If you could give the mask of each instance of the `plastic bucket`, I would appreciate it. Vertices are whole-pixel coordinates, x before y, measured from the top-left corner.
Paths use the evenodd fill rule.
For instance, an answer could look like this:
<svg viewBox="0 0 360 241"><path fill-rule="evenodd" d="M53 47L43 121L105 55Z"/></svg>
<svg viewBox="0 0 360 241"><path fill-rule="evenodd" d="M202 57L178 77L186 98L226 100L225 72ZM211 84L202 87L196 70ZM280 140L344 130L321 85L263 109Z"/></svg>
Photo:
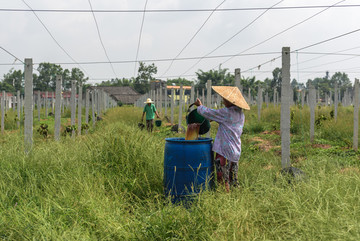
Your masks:
<svg viewBox="0 0 360 241"><path fill-rule="evenodd" d="M208 120L197 112L197 109L195 109L190 112L189 111L193 104L191 104L188 109L186 117L186 121L187 125L195 123L200 123L201 125L200 124L199 134L201 135L205 134L209 131L211 126L209 120Z"/></svg>
<svg viewBox="0 0 360 241"><path fill-rule="evenodd" d="M173 203L190 200L202 191L213 187L213 169L214 171L213 163L212 138L201 138L198 140L186 140L183 138L166 138L164 157L164 178L163 182L165 195L170 196Z"/></svg>
<svg viewBox="0 0 360 241"><path fill-rule="evenodd" d="M155 120L155 125L158 127L160 127L162 123L162 121L160 120Z"/></svg>

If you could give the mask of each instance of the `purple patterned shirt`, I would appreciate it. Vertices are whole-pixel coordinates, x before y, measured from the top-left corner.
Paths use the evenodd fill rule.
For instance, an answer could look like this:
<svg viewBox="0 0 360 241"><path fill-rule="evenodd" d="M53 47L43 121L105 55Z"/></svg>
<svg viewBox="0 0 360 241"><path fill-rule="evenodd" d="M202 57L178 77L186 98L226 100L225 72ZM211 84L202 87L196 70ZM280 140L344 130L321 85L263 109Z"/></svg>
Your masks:
<svg viewBox="0 0 360 241"><path fill-rule="evenodd" d="M217 153L223 156L230 161L234 162L238 162L240 158L241 152L241 136L245 119L245 116L241 108L235 106L227 107L220 109L211 109L202 105L197 108L198 113L210 120L215 121L220 124L218 130L213 146L212 150Z"/></svg>

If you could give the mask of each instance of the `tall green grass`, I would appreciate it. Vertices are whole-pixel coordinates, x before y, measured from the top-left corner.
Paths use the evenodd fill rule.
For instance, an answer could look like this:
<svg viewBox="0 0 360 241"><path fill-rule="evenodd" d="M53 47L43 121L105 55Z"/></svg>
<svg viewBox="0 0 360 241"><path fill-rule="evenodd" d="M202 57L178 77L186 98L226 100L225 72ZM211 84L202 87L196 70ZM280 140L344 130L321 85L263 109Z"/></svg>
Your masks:
<svg viewBox="0 0 360 241"><path fill-rule="evenodd" d="M182 136L168 131L169 127L156 127L152 134L137 127L143 110L131 107L121 107L109 111L90 134L74 139L64 138L59 142L38 139L30 155L23 154L23 136L10 134L1 139L0 162L0 239L15 240L31 239L36 240L246 240L254 239L271 240L356 240L360 239L359 158L358 153L350 153L346 156L341 149L318 150L311 148L304 152L301 138L296 138L301 132L293 136L293 151L304 158L294 164L305 172L307 177L305 181L289 184L287 178L279 175L281 156L275 151L264 152L254 149L250 141L253 136L258 135L265 139L265 135L254 133L244 134L242 155L239 165L239 177L240 187L226 194L220 185L216 190L199 195L190 207L172 204L163 194L162 180L165 137ZM264 130L270 129L276 119L275 110L264 110ZM246 125L252 125L255 120L251 118L251 112L246 112L247 120ZM212 137L216 134L216 124L213 123ZM329 121L329 127L325 125L321 128L332 128Z"/></svg>

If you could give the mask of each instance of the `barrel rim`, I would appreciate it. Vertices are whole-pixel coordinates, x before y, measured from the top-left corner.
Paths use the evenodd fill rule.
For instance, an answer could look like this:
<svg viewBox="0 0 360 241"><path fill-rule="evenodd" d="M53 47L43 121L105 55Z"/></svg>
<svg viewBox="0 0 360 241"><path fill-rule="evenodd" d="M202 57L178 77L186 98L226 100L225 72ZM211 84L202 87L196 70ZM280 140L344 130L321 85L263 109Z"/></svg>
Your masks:
<svg viewBox="0 0 360 241"><path fill-rule="evenodd" d="M208 142L214 140L211 138L201 138L201 137L197 140L185 140L185 138L183 137L174 137L172 138L165 138L166 142L170 142L185 143L189 143L189 142L193 143L196 142L194 143Z"/></svg>

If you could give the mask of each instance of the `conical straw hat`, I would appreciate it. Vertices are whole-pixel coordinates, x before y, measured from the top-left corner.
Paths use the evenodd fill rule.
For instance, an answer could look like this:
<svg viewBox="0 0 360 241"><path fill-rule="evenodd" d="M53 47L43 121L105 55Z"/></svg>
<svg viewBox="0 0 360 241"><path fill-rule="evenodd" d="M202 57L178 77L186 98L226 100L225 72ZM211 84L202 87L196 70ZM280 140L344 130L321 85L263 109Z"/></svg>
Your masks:
<svg viewBox="0 0 360 241"><path fill-rule="evenodd" d="M250 108L246 101L242 95L240 89L239 91L238 87L228 86L214 86L211 88L221 96L233 104L241 108L246 110L250 110Z"/></svg>

